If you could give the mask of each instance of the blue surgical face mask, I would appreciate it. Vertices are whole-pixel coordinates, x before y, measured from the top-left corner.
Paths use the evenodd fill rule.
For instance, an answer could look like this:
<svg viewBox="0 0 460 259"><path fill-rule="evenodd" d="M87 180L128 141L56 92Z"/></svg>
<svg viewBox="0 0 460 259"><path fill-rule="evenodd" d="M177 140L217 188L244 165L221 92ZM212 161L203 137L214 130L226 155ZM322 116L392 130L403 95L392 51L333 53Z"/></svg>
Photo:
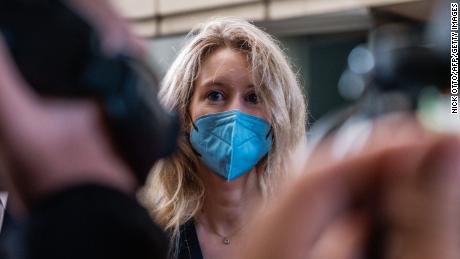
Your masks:
<svg viewBox="0 0 460 259"><path fill-rule="evenodd" d="M199 155L204 164L215 173L230 181L250 171L268 152L272 146L271 127L269 123L262 119L236 110L229 111L205 115L198 118L194 121L194 126L190 135L190 141L192 146Z"/></svg>

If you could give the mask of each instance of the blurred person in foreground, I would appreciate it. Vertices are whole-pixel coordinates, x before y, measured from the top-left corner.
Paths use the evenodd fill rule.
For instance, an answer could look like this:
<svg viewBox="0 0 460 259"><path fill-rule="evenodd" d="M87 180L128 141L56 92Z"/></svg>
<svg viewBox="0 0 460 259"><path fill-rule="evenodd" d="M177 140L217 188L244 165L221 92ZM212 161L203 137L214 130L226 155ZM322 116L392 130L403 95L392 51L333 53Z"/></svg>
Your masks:
<svg viewBox="0 0 460 259"><path fill-rule="evenodd" d="M4 250L3 258L166 258L167 242L162 231L151 220L146 210L136 203L134 194L140 183L116 150L109 136L105 117L99 103L91 99L73 99L45 98L38 96L26 82L15 65L6 45L4 38L0 36L0 145L7 169L7 180L3 176L1 181L8 181L11 199L8 205L8 211L16 220L18 227L4 228L1 235L1 245ZM95 28L102 42L105 53L125 52L134 55L142 55L142 46L106 1L77 0L64 2Z"/></svg>
<svg viewBox="0 0 460 259"><path fill-rule="evenodd" d="M360 151L341 159L331 156L330 146L326 143L310 156L299 177L284 186L284 190L263 213L259 213L255 223L248 225L248 233L240 250L232 250L218 258L354 258L365 250L368 230L373 222L373 210L378 210L386 223L388 233L384 248L386 258L459 258L458 220L460 192L457 186L460 176L457 154L460 150L459 137L426 132L409 114L382 118L367 146ZM112 149L97 105L90 100L73 102L43 99L30 92L2 44L0 50L0 138L8 163L11 182L27 209L24 213L28 219L16 240L16 258L164 258L168 244L159 230L149 219L145 211L131 196L138 184L127 167ZM110 10L103 1L72 1L81 7L86 6L96 21L105 17L101 31L119 41L111 40L112 47L131 46L125 42L129 38L118 30L119 20L115 15L105 16L95 11Z"/></svg>

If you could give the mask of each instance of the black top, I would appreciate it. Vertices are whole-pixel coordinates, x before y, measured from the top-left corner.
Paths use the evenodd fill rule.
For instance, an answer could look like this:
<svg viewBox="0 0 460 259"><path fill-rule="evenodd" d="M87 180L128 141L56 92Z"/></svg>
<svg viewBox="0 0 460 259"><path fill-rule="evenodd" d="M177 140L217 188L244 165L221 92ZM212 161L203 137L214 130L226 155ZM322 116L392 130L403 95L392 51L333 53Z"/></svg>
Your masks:
<svg viewBox="0 0 460 259"><path fill-rule="evenodd" d="M73 187L49 197L32 210L30 216L25 222L21 222L17 228L5 230L6 235L0 245L6 246L6 253L1 254L3 259L83 259L102 259L106 258L115 259L163 259L167 257L168 245L167 238L161 229L153 223L147 211L136 202L135 198L110 188L92 185Z"/></svg>
<svg viewBox="0 0 460 259"><path fill-rule="evenodd" d="M181 226L180 229L179 250L178 259L203 259L202 253L199 242L194 222L191 220Z"/></svg>

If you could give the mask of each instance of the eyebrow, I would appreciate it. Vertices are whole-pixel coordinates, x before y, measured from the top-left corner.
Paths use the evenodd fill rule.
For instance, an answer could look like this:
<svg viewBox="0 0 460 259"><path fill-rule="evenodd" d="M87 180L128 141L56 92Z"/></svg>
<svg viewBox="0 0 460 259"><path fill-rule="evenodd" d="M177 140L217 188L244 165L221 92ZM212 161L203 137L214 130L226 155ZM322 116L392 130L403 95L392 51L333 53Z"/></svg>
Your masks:
<svg viewBox="0 0 460 259"><path fill-rule="evenodd" d="M221 87L227 87L231 85L231 80L230 80L225 77L218 77L216 78L203 80L203 83L201 84L200 85L206 88ZM246 86L249 88L255 88L254 84L252 82Z"/></svg>
<svg viewBox="0 0 460 259"><path fill-rule="evenodd" d="M226 86L227 84L222 81L226 81L224 80L208 79L207 80L206 79L202 85L206 87L222 86Z"/></svg>

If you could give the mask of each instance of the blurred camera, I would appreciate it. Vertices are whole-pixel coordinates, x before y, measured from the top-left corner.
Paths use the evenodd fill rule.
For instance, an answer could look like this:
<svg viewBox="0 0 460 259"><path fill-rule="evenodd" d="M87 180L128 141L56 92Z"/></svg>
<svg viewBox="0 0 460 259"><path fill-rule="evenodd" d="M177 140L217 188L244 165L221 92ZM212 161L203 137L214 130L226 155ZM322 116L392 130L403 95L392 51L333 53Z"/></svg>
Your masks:
<svg viewBox="0 0 460 259"><path fill-rule="evenodd" d="M41 95L65 98L91 98L99 101L105 113L109 131L117 150L134 172L140 183L144 182L150 169L156 160L170 154L174 151L179 130L179 122L174 112L165 111L157 99L158 82L153 71L143 60L123 52L108 54L102 50L100 39L92 26L67 6L65 1L4 0L0 2L0 31L19 70L29 85Z"/></svg>

